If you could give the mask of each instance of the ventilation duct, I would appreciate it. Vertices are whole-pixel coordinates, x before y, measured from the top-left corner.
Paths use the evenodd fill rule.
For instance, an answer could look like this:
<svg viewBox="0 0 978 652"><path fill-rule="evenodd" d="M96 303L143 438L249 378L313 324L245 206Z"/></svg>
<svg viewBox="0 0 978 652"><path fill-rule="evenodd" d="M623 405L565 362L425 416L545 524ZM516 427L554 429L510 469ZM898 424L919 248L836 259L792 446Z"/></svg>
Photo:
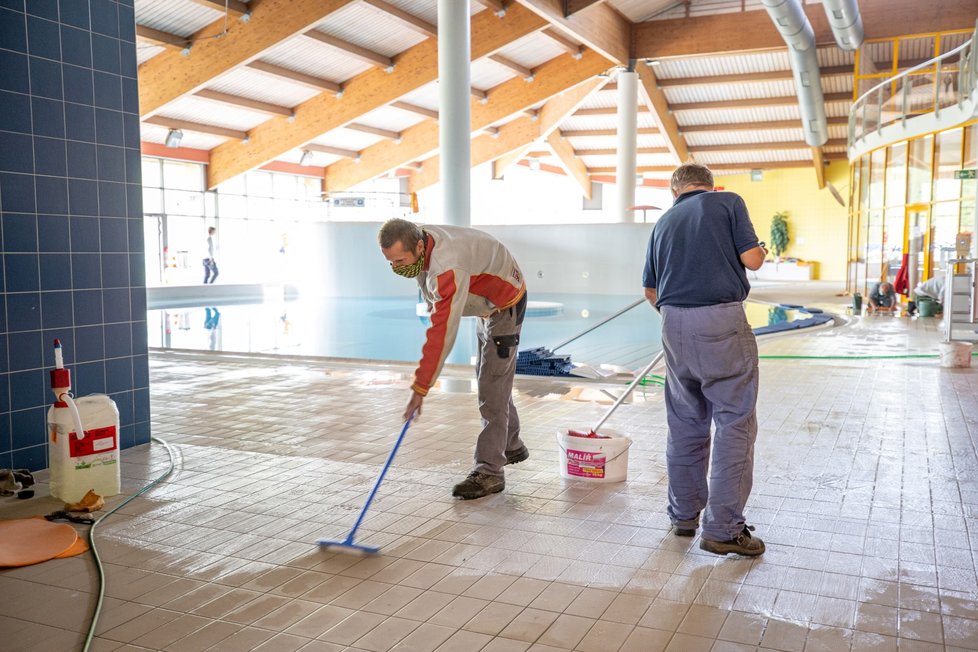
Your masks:
<svg viewBox="0 0 978 652"><path fill-rule="evenodd" d="M864 32L860 14L856 0L822 0L823 6L831 28L838 46L845 50L855 50L860 46L864 38Z"/></svg>
<svg viewBox="0 0 978 652"><path fill-rule="evenodd" d="M821 147L828 139L828 131L813 29L802 8L799 0L762 0L762 3L788 46L791 66L796 86L806 143L813 147Z"/></svg>

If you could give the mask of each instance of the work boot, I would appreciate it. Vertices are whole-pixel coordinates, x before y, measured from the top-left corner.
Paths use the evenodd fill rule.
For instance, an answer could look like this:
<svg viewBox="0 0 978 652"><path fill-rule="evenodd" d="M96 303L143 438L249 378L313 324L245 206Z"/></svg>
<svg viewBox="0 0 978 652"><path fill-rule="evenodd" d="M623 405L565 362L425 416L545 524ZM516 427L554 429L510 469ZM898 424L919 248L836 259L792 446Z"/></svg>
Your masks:
<svg viewBox="0 0 978 652"><path fill-rule="evenodd" d="M477 499L491 494L503 491L505 484L504 476L496 476L483 473L476 471L472 471L464 481L455 485L453 489L452 495L463 500Z"/></svg>
<svg viewBox="0 0 978 652"><path fill-rule="evenodd" d="M695 536L696 532L696 528L684 528L676 526L674 528L674 535L681 537L691 537Z"/></svg>
<svg viewBox="0 0 978 652"><path fill-rule="evenodd" d="M700 545L700 549L719 555L725 555L729 553L733 553L748 556L757 556L765 553L765 546L763 542L760 538L754 537L749 533L755 529L753 526L745 525L741 533L729 540L725 541L715 541L704 538L701 538Z"/></svg>
<svg viewBox="0 0 978 652"><path fill-rule="evenodd" d="M518 449L511 451L506 451L507 465L519 463L529 458L529 452L525 444Z"/></svg>

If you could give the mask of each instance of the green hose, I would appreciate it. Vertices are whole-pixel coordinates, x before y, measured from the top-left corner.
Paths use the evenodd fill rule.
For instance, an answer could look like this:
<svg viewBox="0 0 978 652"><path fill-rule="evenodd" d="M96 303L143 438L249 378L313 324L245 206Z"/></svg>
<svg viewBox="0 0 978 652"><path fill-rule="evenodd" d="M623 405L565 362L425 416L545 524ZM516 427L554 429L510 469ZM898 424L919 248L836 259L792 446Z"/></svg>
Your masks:
<svg viewBox="0 0 978 652"><path fill-rule="evenodd" d="M95 532L97 527L103 520L137 497L141 495L159 483L171 474L174 469L174 455L173 451L167 442L152 436L152 441L162 444L166 449L170 458L170 464L167 471L97 519L92 525L88 534L88 541L94 557L99 577L98 599L92 617L91 623L81 652L88 652L94 635L103 604L105 587L105 574L95 542Z"/></svg>

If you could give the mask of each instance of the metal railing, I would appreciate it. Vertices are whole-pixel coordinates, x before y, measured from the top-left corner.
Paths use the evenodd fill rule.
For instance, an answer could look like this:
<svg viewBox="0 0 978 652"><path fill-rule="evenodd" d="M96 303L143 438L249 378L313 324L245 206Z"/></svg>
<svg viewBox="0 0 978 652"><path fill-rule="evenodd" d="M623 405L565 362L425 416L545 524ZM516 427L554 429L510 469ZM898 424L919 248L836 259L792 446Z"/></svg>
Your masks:
<svg viewBox="0 0 978 652"><path fill-rule="evenodd" d="M908 69L874 86L855 101L850 111L848 126L848 139L850 151L869 136L881 136L885 127L898 123L905 128L907 120L924 115L932 115L936 120L943 109L956 106L962 109L967 101L973 101L972 95L978 84L978 23L970 40L955 48L931 60Z"/></svg>

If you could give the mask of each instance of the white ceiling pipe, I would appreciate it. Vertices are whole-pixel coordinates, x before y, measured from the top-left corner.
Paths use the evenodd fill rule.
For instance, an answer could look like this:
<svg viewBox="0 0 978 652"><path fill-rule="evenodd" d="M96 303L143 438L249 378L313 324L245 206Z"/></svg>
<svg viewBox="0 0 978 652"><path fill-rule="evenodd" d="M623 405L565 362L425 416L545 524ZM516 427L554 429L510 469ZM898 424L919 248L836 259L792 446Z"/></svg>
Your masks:
<svg viewBox="0 0 978 652"><path fill-rule="evenodd" d="M847 50L856 50L864 40L864 32L861 17L856 0L821 0L836 41L840 48Z"/></svg>
<svg viewBox="0 0 978 652"><path fill-rule="evenodd" d="M812 147L821 147L828 139L828 129L813 30L798 0L761 0L764 6L789 48L790 60L796 87L806 143Z"/></svg>

